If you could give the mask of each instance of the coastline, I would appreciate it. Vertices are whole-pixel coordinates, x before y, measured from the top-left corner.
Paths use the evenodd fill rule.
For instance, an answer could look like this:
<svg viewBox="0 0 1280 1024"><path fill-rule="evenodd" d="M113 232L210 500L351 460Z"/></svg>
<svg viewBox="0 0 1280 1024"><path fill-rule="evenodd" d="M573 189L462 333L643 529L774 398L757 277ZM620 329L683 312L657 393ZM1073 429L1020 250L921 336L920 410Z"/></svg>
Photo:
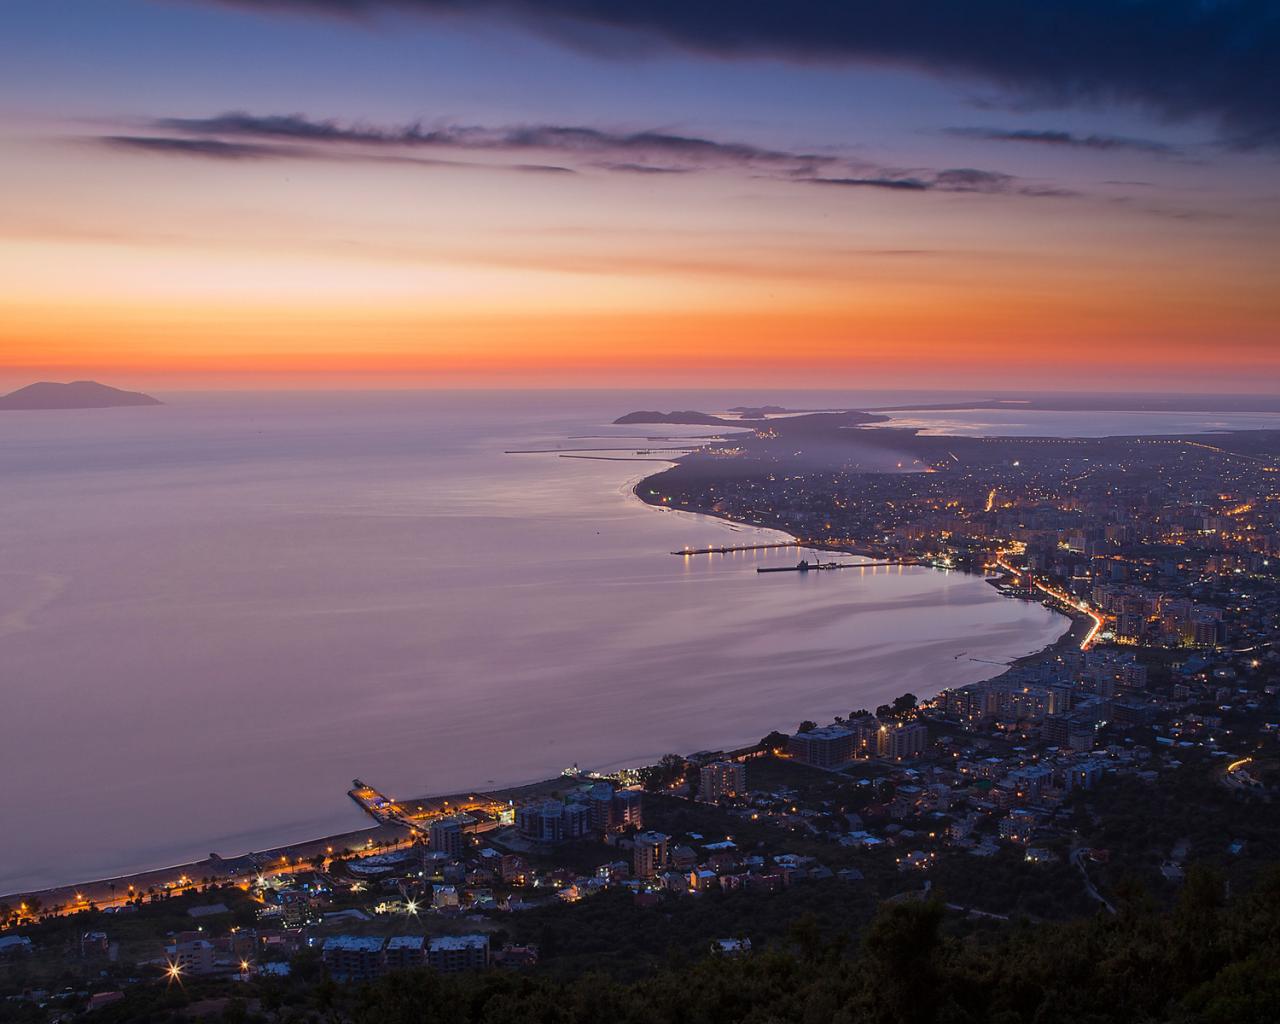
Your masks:
<svg viewBox="0 0 1280 1024"><path fill-rule="evenodd" d="M649 500L641 491L641 486L680 465L680 460L667 460L669 469L641 477L630 488L638 501L652 508L703 516L748 529L772 532L796 542L798 548L874 559L880 556L875 551L808 539L783 526L769 527L746 523L728 517L712 509L677 508ZM1003 672L993 674L987 679L995 679L1011 669L1018 667L1058 649L1076 647L1090 630L1090 620L1083 616L1072 614L1052 606L1050 610L1068 620L1068 626L1055 641L1010 661ZM1010 577L1007 572L993 575L982 575L983 580L998 590ZM939 570L922 562L917 568L934 571L965 572L959 569ZM1048 607L1030 596L1018 600L1034 601Z"/></svg>
<svg viewBox="0 0 1280 1024"><path fill-rule="evenodd" d="M213 857L83 882L12 893L0 897L8 902L36 897L47 907L84 905L91 900L101 907L126 904L128 885L143 893L150 887L173 890L174 875L189 882L180 892L200 888L206 878L213 884L232 884L246 875L283 858L295 863L324 853L330 848L403 843L410 834L404 827L373 824L365 828L350 830L229 857ZM782 527L747 525L707 509L675 508L645 499L641 487L661 474L650 472L623 480L617 489L621 495L633 497L648 507L712 518L735 528L768 533L779 538L792 539L812 549L873 558L875 553L858 551L845 546L809 542ZM563 781L558 777L483 792L499 798ZM1063 615L1071 620L1071 626L1052 644L1014 660L1009 667L1071 641L1077 623L1074 617ZM449 799L445 794L414 798L420 801ZM678 460L663 459L669 468L679 464ZM77 896L84 896L84 901L76 905ZM726 744L724 749L732 749L735 744ZM386 848L375 846L374 852Z"/></svg>

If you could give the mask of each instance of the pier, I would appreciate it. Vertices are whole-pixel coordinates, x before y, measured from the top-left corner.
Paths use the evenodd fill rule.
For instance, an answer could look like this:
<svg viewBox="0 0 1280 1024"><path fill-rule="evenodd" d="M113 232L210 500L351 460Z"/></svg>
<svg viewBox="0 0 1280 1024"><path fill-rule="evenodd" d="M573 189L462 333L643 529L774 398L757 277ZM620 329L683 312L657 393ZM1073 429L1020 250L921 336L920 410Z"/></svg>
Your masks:
<svg viewBox="0 0 1280 1024"><path fill-rule="evenodd" d="M476 793L445 798L433 798L425 797L409 801L397 801L355 778L348 795L379 824L400 826L420 835L429 835L431 825L438 820L458 815L469 815L472 819L463 827L467 833L482 833L497 828L504 806L501 800L490 795Z"/></svg>
<svg viewBox="0 0 1280 1024"><path fill-rule="evenodd" d="M864 563L812 562L802 561L793 566L763 567L757 567L756 573L799 572L803 573L851 568L857 568L861 569L897 566L908 566L920 564L916 561L908 560L885 561Z"/></svg>
<svg viewBox="0 0 1280 1024"><path fill-rule="evenodd" d="M696 549L687 548L670 552L674 555L681 556L709 554L724 554L760 550L797 547L804 546L801 541L787 541L749 545L708 547Z"/></svg>

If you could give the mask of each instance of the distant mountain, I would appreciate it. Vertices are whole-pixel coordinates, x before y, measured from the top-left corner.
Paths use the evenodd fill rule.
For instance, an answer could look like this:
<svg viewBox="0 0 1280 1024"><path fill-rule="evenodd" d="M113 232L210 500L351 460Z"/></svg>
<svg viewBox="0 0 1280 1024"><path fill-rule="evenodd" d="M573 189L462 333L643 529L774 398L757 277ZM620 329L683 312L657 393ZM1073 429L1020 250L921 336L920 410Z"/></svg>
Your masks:
<svg viewBox="0 0 1280 1024"><path fill-rule="evenodd" d="M145 394L120 390L92 381L77 381L68 383L42 382L34 383L11 393L0 397L0 410L38 410L106 408L110 407L159 405L163 403Z"/></svg>

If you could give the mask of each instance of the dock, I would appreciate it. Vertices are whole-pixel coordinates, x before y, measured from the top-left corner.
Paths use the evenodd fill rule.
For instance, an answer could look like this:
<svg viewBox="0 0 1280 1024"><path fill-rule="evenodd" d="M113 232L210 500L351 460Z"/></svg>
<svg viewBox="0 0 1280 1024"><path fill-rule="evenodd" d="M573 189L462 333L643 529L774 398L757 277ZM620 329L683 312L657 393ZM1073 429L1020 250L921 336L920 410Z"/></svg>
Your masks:
<svg viewBox="0 0 1280 1024"><path fill-rule="evenodd" d="M907 566L920 564L914 561L903 560L862 563L840 563L836 562L818 563L811 563L803 560L794 566L756 567L756 573L806 572L856 568L860 569L896 566Z"/></svg>
<svg viewBox="0 0 1280 1024"><path fill-rule="evenodd" d="M709 554L727 554L740 552L784 548L788 548L804 546L801 541L790 541L767 543L751 545L707 547L696 549L687 548L670 552L672 555L683 556Z"/></svg>

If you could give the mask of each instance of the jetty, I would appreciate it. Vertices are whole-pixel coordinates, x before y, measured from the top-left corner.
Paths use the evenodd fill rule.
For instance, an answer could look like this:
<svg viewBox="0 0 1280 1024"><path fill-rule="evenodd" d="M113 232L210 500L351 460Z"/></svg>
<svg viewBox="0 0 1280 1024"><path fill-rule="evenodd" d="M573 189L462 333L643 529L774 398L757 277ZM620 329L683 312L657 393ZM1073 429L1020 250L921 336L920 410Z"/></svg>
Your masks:
<svg viewBox="0 0 1280 1024"><path fill-rule="evenodd" d="M867 563L811 562L803 560L793 566L757 567L756 573L799 572L803 573L851 568L863 569L896 566L907 566L920 564L913 560L903 560L872 562Z"/></svg>
<svg viewBox="0 0 1280 1024"><path fill-rule="evenodd" d="M687 548L670 552L672 555L683 556L707 554L724 554L760 550L797 547L804 546L800 541L792 540L788 541L767 543L750 545L706 547L697 549Z"/></svg>

